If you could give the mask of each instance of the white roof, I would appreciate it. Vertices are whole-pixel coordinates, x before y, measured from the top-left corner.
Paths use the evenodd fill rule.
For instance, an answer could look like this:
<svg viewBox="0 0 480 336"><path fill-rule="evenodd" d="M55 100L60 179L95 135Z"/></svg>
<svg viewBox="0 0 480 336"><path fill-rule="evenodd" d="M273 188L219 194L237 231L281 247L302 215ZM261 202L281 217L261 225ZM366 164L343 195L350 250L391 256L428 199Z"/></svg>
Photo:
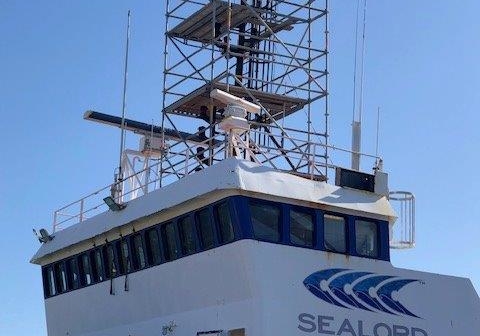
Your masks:
<svg viewBox="0 0 480 336"><path fill-rule="evenodd" d="M119 227L141 218L175 206L186 201L216 190L242 190L298 200L318 203L329 206L334 210L342 209L386 217L392 224L396 217L395 213L386 197L362 191L330 185L325 182L317 182L253 163L248 161L230 158L205 169L129 202L125 209L117 212L107 211L56 233L54 239L42 245L30 262L36 263L43 257L85 240L95 237L114 228Z"/></svg>

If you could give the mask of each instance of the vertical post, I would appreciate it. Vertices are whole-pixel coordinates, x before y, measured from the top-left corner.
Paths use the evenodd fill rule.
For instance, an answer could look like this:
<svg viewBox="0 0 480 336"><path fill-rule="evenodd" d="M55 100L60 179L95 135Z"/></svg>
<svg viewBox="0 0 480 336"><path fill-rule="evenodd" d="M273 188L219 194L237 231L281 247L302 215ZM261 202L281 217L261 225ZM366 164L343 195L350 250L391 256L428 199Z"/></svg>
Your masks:
<svg viewBox="0 0 480 336"><path fill-rule="evenodd" d="M168 64L167 60L168 54L168 33L169 21L170 17L169 10L170 0L166 1L165 27L164 38L165 38L164 47L164 56L163 63L164 67L163 76L163 97L161 118L162 138L162 143L166 148L165 136L164 131L165 127L165 116L166 98L167 94L166 90L167 76L167 68ZM163 153L161 158L159 170L160 170L159 174L159 188L163 187L162 186L163 173L163 165L166 154L167 153Z"/></svg>
<svg viewBox="0 0 480 336"><path fill-rule="evenodd" d="M312 43L311 28L312 24L311 9L311 5L309 5L308 8L308 45L308 101L308 109L307 132L307 141L309 145L308 150L308 154L312 150L310 149L311 137L311 123L312 125L311 116L311 81L312 77L311 73L312 63L311 59L312 53Z"/></svg>
<svg viewBox="0 0 480 336"><path fill-rule="evenodd" d="M144 172L145 170L144 186L143 191L144 195L148 194L149 190L150 175L149 156L150 155L146 155L145 157Z"/></svg>
<svg viewBox="0 0 480 336"><path fill-rule="evenodd" d="M213 98L210 97L210 105L208 106L209 116L209 121L210 125L209 134L210 134L208 144L209 148L208 155L208 162L209 166L213 165L213 158L214 152L213 143L213 139L215 135L215 131L214 122L215 124ZM214 4L213 11L212 16L213 14L212 21L212 31L211 52L210 83L213 84L215 73L214 69L215 57L215 40L217 39L216 30L217 26L216 17L217 11L217 7L216 3L212 3ZM213 87L209 88L213 90Z"/></svg>
<svg viewBox="0 0 480 336"><path fill-rule="evenodd" d="M326 93L325 100L325 156L325 176L328 181L328 170L329 148L329 86L329 82L328 78L329 76L328 72L329 48L329 19L328 21L329 11L328 0L326 0L325 3L326 16L325 19L325 67L326 71L325 84L325 89Z"/></svg>
<svg viewBox="0 0 480 336"><path fill-rule="evenodd" d="M185 163L184 172L184 176L187 176L188 174L188 169L189 155L189 151L188 147L185 151Z"/></svg>
<svg viewBox="0 0 480 336"><path fill-rule="evenodd" d="M52 230L53 234L56 230L57 224L58 211L55 211L54 214L53 226Z"/></svg>
<svg viewBox="0 0 480 336"><path fill-rule="evenodd" d="M84 207L84 200L83 198L80 202L80 208L79 221L81 222L83 221Z"/></svg>
<svg viewBox="0 0 480 336"><path fill-rule="evenodd" d="M226 64L226 72L227 78L226 91L229 92L230 88L230 82L229 84L230 78L230 70L229 72L230 64L230 55L231 49L230 51L231 27L231 17L232 15L231 0L228 0L227 21L227 46L226 55L227 59Z"/></svg>

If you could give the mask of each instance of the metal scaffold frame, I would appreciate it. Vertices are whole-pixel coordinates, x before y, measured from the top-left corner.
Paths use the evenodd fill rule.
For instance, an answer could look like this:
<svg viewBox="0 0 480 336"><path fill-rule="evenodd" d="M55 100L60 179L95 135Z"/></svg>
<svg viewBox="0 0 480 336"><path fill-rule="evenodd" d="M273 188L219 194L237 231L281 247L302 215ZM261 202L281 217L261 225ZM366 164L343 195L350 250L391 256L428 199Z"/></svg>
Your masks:
<svg viewBox="0 0 480 336"><path fill-rule="evenodd" d="M162 120L162 127L189 133L204 140L200 143L179 137L177 141L169 140L169 150L164 157L161 170L162 179L178 178L233 155L250 159L275 168L313 176L325 180L328 175L328 1L303 0L298 2L278 0L167 0L166 6L164 61L164 82ZM246 118L250 127L240 133L220 132L228 105L211 98L210 94L215 88L261 107L259 113L247 113ZM189 159L196 162L197 167L189 172L181 169Z"/></svg>

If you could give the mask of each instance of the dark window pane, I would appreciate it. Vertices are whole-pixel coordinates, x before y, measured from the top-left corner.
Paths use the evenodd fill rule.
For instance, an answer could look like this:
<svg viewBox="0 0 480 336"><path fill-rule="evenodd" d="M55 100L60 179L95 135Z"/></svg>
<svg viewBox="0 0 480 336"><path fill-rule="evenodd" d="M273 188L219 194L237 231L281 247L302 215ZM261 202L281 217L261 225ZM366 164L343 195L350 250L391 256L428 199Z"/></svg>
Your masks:
<svg viewBox="0 0 480 336"><path fill-rule="evenodd" d="M234 240L234 231L233 224L230 213L228 203L225 202L218 205L214 208L216 218L218 222L220 235L219 239L222 244L230 242Z"/></svg>
<svg viewBox="0 0 480 336"><path fill-rule="evenodd" d="M290 212L290 241L294 244L309 247L313 247L313 216L309 213L292 210Z"/></svg>
<svg viewBox="0 0 480 336"><path fill-rule="evenodd" d="M324 243L326 249L334 252L345 253L346 251L346 241L345 218L341 217L329 215L324 215Z"/></svg>
<svg viewBox="0 0 480 336"><path fill-rule="evenodd" d="M210 213L208 209L204 209L196 213L196 217L198 225L198 229L201 241L202 249L208 249L214 247L215 243L213 227L211 218Z"/></svg>
<svg viewBox="0 0 480 336"><path fill-rule="evenodd" d="M93 283L93 279L91 265L89 255L85 253L84 255L83 253L80 259L81 263L81 271L82 277L81 281L83 285L87 286Z"/></svg>
<svg viewBox="0 0 480 336"><path fill-rule="evenodd" d="M141 234L138 234L133 237L133 247L134 265L135 269L141 269L145 268L146 264L145 254L143 245L142 236Z"/></svg>
<svg viewBox="0 0 480 336"><path fill-rule="evenodd" d="M51 296L56 295L57 291L56 292L55 276L53 267L48 267L46 271L46 278L47 296Z"/></svg>
<svg viewBox="0 0 480 336"><path fill-rule="evenodd" d="M62 293L66 291L67 289L67 277L64 264L63 263L59 263L55 265L55 282L57 286L57 292Z"/></svg>
<svg viewBox="0 0 480 336"><path fill-rule="evenodd" d="M251 218L253 227L254 237L258 239L276 242L280 241L280 231L279 227L280 221L280 211L278 207L270 205L257 203L251 203L250 206Z"/></svg>
<svg viewBox="0 0 480 336"><path fill-rule="evenodd" d="M68 260L67 265L68 269L67 273L68 277L68 288L71 289L78 289L80 284L80 279L79 274L78 263L76 258L73 258Z"/></svg>
<svg viewBox="0 0 480 336"><path fill-rule="evenodd" d="M105 247L105 254L106 254L105 258L106 262L105 269L106 277L109 278L115 277L117 274L117 262L115 256L114 245L110 244Z"/></svg>
<svg viewBox="0 0 480 336"><path fill-rule="evenodd" d="M356 248L356 250L359 255L370 257L378 257L378 244L377 227L376 223L367 221L357 220L355 222Z"/></svg>
<svg viewBox="0 0 480 336"><path fill-rule="evenodd" d="M117 253L120 257L119 274L131 273L131 260L130 256L129 245L127 239L122 239L121 241L116 243L117 249Z"/></svg>
<svg viewBox="0 0 480 336"><path fill-rule="evenodd" d="M162 232L162 237L165 257L167 261L173 260L177 258L179 255L179 253L176 241L176 236L174 224L175 223L171 222L162 226L161 230Z"/></svg>
<svg viewBox="0 0 480 336"><path fill-rule="evenodd" d="M146 242L147 253L148 263L151 265L156 265L160 263L161 261L160 244L157 230L156 229L152 229L148 231L147 230L146 237L147 237Z"/></svg>
<svg viewBox="0 0 480 336"><path fill-rule="evenodd" d="M196 251L195 240L195 235L192 220L190 216L182 218L178 221L178 225L180 236L182 251L183 255L188 255L193 253Z"/></svg>
<svg viewBox="0 0 480 336"><path fill-rule="evenodd" d="M95 281L96 281L100 282L105 280L104 270L105 270L103 259L102 250L98 249L94 251L93 258L93 263L94 267L93 269L95 277Z"/></svg>

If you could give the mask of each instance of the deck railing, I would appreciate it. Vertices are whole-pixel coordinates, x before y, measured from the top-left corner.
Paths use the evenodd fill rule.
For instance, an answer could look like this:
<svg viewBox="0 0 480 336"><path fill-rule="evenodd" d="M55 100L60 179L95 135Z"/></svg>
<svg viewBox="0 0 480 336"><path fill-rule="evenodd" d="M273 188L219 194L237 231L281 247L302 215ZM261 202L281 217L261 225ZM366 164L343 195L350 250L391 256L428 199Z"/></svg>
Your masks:
<svg viewBox="0 0 480 336"><path fill-rule="evenodd" d="M197 145L201 149L194 153L191 146L182 146L182 141L171 144L166 150L163 156L145 168L133 172L117 182L110 184L60 208L53 213L53 233L94 216L108 209L102 198L112 195L118 203L125 203L217 163L230 156L246 159L259 164L271 167L280 171L291 172L307 178L326 181L337 166L332 163L329 156L324 154L329 152L344 153L343 165L348 161L352 151L333 146L329 146L310 140L305 140L306 132L296 131L298 137L292 137L292 131L288 137L288 143L285 135L274 132L274 128L270 125L255 124L253 129L241 136L235 135L225 135L223 141L217 133L214 138L208 138ZM361 154L366 159L370 159L372 168L382 161L375 155ZM141 160L149 160L143 153L126 149L125 156L143 156ZM313 139L316 135L309 134Z"/></svg>

